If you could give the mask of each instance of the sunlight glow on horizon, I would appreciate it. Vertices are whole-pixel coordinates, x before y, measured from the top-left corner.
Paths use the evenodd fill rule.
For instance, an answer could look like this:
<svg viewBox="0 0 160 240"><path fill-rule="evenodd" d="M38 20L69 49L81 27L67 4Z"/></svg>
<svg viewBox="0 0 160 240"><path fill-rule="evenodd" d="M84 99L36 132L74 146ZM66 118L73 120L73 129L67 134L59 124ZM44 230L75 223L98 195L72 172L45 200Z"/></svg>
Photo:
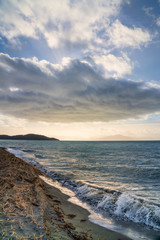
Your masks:
<svg viewBox="0 0 160 240"><path fill-rule="evenodd" d="M31 122L24 119L19 119L12 117L5 117L1 115L0 118L0 125L2 126L1 130L1 134L14 135L33 133L36 134L41 134L49 137L53 137L66 141L72 140L73 141L94 141L117 140L160 140L160 123L153 124L145 123L132 123L130 124L126 121L110 122L112 123L99 122L75 123L77 122L69 123L57 123L35 122Z"/></svg>

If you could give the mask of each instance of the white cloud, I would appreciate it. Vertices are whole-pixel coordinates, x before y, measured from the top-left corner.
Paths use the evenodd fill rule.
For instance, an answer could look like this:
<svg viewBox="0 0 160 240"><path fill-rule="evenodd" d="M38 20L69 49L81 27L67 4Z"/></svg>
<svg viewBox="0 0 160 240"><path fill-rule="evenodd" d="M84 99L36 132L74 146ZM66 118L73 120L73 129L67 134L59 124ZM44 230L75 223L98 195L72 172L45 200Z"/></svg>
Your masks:
<svg viewBox="0 0 160 240"><path fill-rule="evenodd" d="M151 17L154 21L156 17L155 16L153 13L154 9L155 8L151 7L146 8L148 7L143 7L143 9L146 15L150 17Z"/></svg>
<svg viewBox="0 0 160 240"><path fill-rule="evenodd" d="M100 43L101 41L98 36L97 31L104 28L109 21L110 16L116 15L118 13L121 0L114 1L110 0L84 0L80 1L58 0L47 0L49 1L44 0L38 1L40 0L26 0L22 1L14 0L9 0L7 1L1 1L0 12L0 16L1 20L0 29L2 35L8 39L13 41L21 36L29 37L39 39L41 34L45 38L47 42L49 47L55 48L68 42L73 43L81 42L87 44L92 41Z"/></svg>
<svg viewBox="0 0 160 240"><path fill-rule="evenodd" d="M159 17L156 22L157 25L160 26L160 17Z"/></svg>
<svg viewBox="0 0 160 240"><path fill-rule="evenodd" d="M140 28L135 28L137 27L130 28L124 25L118 20L116 20L108 30L108 34L110 39L110 44L115 46L118 48L127 48L125 47L139 48L148 44L152 39L152 37L150 33L146 30L144 30Z"/></svg>
<svg viewBox="0 0 160 240"><path fill-rule="evenodd" d="M24 36L28 37L37 38L36 33L34 26L34 25L29 18L32 15L26 16L28 15L25 15L26 19L21 15L22 13L20 10L21 6L22 8L22 3L15 0L16 1L5 1L1 2L0 12L0 16L2 20L0 26L0 30L2 35L6 37L7 39L11 40L18 36Z"/></svg>
<svg viewBox="0 0 160 240"><path fill-rule="evenodd" d="M11 87L8 89L12 92L16 92L21 90L19 88Z"/></svg>
<svg viewBox="0 0 160 240"><path fill-rule="evenodd" d="M133 67L131 63L129 58L125 55L124 55L120 57L116 57L115 55L109 54L108 55L104 55L100 56L96 55L92 57L95 63L102 66L109 75L115 77L115 78L120 77L122 77L126 75L127 74L131 74L132 72L132 67Z"/></svg>
<svg viewBox="0 0 160 240"><path fill-rule="evenodd" d="M146 86L150 88L151 87L160 89L160 85L159 81L149 81L151 82L147 82L146 85Z"/></svg>

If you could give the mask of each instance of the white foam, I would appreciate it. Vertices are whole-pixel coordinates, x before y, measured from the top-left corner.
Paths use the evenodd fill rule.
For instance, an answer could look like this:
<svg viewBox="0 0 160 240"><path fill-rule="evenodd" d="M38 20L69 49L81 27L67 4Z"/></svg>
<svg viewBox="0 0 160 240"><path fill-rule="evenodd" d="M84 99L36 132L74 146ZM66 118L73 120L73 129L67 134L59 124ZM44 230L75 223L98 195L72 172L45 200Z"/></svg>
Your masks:
<svg viewBox="0 0 160 240"><path fill-rule="evenodd" d="M70 196L70 201L73 201L76 205L76 201L80 201L79 204L84 207L91 212L98 214L98 212L103 219L102 214L108 219L109 214L115 217L121 218L125 221L131 221L137 223L141 223L146 225L152 227L157 230L160 230L160 207L146 202L138 199L126 193L122 193L105 189L101 189L96 187L97 186L92 186L86 183L78 182L72 180L63 175L58 174L43 166L36 161L35 161L34 157L30 159L26 157L27 155L26 153L20 150L14 149L9 148L8 151L14 154L19 157L21 157L35 166L43 172L48 176L54 180L57 180L56 187L62 190L66 194ZM67 193L65 192L71 190L72 191ZM71 192L75 194L71 196ZM95 218L95 214L91 215ZM83 204L87 204L86 206ZM54 184L55 187L55 181Z"/></svg>

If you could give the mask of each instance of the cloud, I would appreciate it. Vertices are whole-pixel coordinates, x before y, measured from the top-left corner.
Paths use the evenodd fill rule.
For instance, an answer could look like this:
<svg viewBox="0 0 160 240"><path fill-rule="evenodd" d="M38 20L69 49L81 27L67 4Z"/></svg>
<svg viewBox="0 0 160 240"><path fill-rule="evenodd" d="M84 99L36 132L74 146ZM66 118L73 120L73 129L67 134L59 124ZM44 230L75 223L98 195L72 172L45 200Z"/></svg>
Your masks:
<svg viewBox="0 0 160 240"><path fill-rule="evenodd" d="M156 23L159 27L160 25L160 17L158 17L156 21Z"/></svg>
<svg viewBox="0 0 160 240"><path fill-rule="evenodd" d="M154 21L156 17L153 13L154 9L153 7L143 7L143 10L147 16L151 17Z"/></svg>
<svg viewBox="0 0 160 240"><path fill-rule="evenodd" d="M109 0L96 0L98 1L90 0L75 1L67 0L47 0L49 1L44 0L38 1L40 0L25 0L21 1L15 0L8 0L6 1L0 1L0 16L1 20L0 29L1 34L9 40L14 41L22 36L36 39L40 39L42 35L50 48L56 48L64 45L68 43L76 44L77 43L86 44L97 43L101 42L98 32L105 28L109 22L109 18L116 15L118 13L120 5L122 1L120 0L115 1Z"/></svg>
<svg viewBox="0 0 160 240"><path fill-rule="evenodd" d="M158 17L152 12L154 12L154 8L152 7L147 7L149 8L144 7L143 9L146 15L152 18L153 22L152 24L155 24L156 22L157 26L160 26L160 16ZM158 1L159 2L160 4L160 1Z"/></svg>
<svg viewBox="0 0 160 240"><path fill-rule="evenodd" d="M103 67L107 74L114 77L122 77L127 74L131 74L132 72L132 65L130 60L127 56L123 54L123 56L119 57L114 56L116 55L109 54L107 55L101 55L103 56L96 55L92 57L93 61L97 64Z"/></svg>
<svg viewBox="0 0 160 240"><path fill-rule="evenodd" d="M0 54L0 110L2 114L30 120L52 122L62 122L109 121L132 118L135 118L142 115L160 111L160 89L147 86L139 82L133 82L122 79L105 78L89 64L79 60L71 60L65 65L61 65L57 66L46 61L39 61L36 59L12 58L8 55L4 54Z"/></svg>
<svg viewBox="0 0 160 240"><path fill-rule="evenodd" d="M108 30L109 40L110 44L113 45L118 48L127 48L125 47L139 48L146 45L152 40L152 36L151 35L147 30L142 30L144 29L133 27L135 28L130 28L124 25L117 19Z"/></svg>

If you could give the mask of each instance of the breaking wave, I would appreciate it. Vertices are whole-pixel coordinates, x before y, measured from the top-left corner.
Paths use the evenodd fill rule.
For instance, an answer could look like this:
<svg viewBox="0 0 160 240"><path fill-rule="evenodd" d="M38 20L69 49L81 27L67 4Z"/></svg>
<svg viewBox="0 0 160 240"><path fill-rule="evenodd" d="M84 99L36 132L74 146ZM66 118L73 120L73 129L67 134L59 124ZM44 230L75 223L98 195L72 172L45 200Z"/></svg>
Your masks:
<svg viewBox="0 0 160 240"><path fill-rule="evenodd" d="M156 230L160 230L160 206L149 202L144 201L143 199L139 199L124 192L107 189L102 188L95 185L87 184L89 183L79 181L75 181L64 175L54 172L35 161L34 158L28 158L28 153L26 156L25 152L19 150L8 148L8 151L26 160L46 174L49 177L61 183L65 187L66 187L74 192L75 196L83 202L87 203L91 208L91 209L97 213L101 213L104 217L108 215L115 217L124 221L131 221L137 223L144 224Z"/></svg>

